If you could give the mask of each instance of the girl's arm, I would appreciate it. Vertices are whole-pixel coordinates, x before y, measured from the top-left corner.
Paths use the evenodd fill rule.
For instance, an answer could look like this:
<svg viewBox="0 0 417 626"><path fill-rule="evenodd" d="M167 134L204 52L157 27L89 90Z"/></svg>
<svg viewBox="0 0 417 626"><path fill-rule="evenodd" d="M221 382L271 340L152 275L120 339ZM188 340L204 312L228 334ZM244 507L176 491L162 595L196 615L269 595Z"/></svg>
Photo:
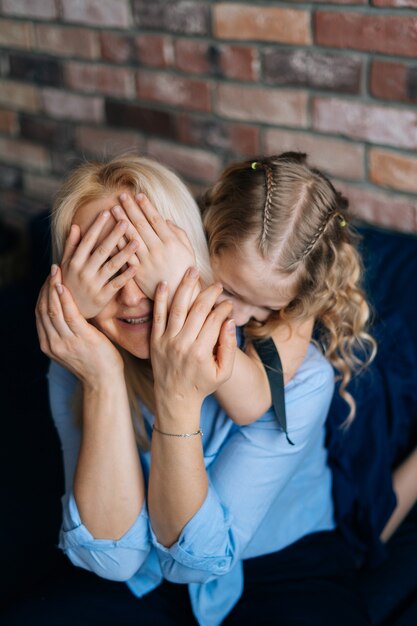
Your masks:
<svg viewBox="0 0 417 626"><path fill-rule="evenodd" d="M253 346L249 344L247 351L237 350L232 375L216 392L216 397L231 418L240 425L246 425L258 419L272 404L270 389L264 368ZM314 323L313 318L302 322L294 321L290 324L280 324L271 335L278 350L283 368L284 385L292 378L304 359L310 342Z"/></svg>
<svg viewBox="0 0 417 626"><path fill-rule="evenodd" d="M383 542L388 541L417 501L417 447L393 473L393 486L397 499L397 504L395 509L382 532L380 537Z"/></svg>
<svg viewBox="0 0 417 626"><path fill-rule="evenodd" d="M60 270L55 266L54 273L44 285L37 304L37 325L42 351L74 374L81 382L83 389L83 423L80 447L73 487L76 502L82 522L94 538L118 540L132 525L138 516L144 504L144 482L136 445L123 371L123 362L118 351L108 339L81 316L68 290L62 286Z"/></svg>

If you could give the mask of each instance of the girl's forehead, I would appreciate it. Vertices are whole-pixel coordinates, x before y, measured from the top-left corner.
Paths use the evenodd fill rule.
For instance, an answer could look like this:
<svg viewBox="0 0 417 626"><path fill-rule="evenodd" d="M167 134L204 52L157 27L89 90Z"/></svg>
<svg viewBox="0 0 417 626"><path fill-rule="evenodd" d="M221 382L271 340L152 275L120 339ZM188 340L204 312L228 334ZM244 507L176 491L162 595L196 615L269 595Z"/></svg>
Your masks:
<svg viewBox="0 0 417 626"><path fill-rule="evenodd" d="M217 279L223 282L224 286L248 301L257 301L264 304L268 303L273 308L282 306L294 298L292 282L288 277L278 273L272 260L262 258L258 253L249 251L245 246L240 250L223 250L211 260Z"/></svg>

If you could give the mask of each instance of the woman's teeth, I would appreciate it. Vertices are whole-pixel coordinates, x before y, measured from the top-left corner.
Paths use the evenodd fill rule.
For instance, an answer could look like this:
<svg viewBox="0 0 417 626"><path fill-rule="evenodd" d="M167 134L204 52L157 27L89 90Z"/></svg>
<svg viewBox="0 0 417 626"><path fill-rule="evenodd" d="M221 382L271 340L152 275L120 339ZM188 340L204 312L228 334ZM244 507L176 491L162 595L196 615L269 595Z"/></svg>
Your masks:
<svg viewBox="0 0 417 626"><path fill-rule="evenodd" d="M123 318L123 321L129 324L143 324L151 320L151 316L145 316L147 317L135 318Z"/></svg>

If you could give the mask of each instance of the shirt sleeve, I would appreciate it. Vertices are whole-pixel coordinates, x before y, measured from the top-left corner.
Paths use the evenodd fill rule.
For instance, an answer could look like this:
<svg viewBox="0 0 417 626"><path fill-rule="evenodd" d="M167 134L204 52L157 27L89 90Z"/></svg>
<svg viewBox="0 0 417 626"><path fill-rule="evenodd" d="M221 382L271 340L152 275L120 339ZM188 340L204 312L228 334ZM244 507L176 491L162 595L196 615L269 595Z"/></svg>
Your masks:
<svg viewBox="0 0 417 626"><path fill-rule="evenodd" d="M184 527L176 543L169 547L160 544L150 524L150 530L152 541L158 551L164 577L174 582L203 583L230 572L253 537L271 505L315 446L323 445L323 427L334 388L333 370L317 351L316 358L312 359L286 387L286 409L291 438L296 445L290 446L271 409L261 419L249 425L235 429L208 470L209 486L207 495L201 507Z"/></svg>
<svg viewBox="0 0 417 626"><path fill-rule="evenodd" d="M65 552L73 564L84 568L110 580L125 581L132 577L140 568L146 559L151 548L148 514L145 503L134 523L122 537L116 541L104 539L95 539L81 520L72 489L81 440L80 430L76 425L73 406L78 383L76 377L53 361L48 371L49 395L52 416L60 438L63 456L65 480L65 493L62 499L63 521L60 533L59 547Z"/></svg>

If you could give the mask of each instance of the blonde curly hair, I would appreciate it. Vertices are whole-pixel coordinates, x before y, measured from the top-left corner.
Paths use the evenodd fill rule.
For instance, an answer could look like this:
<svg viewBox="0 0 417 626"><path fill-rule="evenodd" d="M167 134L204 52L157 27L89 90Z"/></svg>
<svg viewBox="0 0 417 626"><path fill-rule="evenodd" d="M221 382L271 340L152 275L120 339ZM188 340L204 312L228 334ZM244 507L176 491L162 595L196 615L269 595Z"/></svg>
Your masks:
<svg viewBox="0 0 417 626"><path fill-rule="evenodd" d="M345 425L350 424L355 415L355 401L346 388L354 372L368 365L376 353L376 342L367 331L370 309L360 285L362 270L361 259L355 245L356 236L349 223L348 202L322 173L308 165L305 154L289 152L253 161L244 161L229 166L218 181L199 199L211 256L227 249L237 249L248 239L254 240L261 258L272 260L276 269L291 282L296 295L285 308L271 314L267 321L262 323L251 321L246 328L247 337L266 337L280 324L292 319L314 317L316 342L339 374L339 393L351 407Z"/></svg>

